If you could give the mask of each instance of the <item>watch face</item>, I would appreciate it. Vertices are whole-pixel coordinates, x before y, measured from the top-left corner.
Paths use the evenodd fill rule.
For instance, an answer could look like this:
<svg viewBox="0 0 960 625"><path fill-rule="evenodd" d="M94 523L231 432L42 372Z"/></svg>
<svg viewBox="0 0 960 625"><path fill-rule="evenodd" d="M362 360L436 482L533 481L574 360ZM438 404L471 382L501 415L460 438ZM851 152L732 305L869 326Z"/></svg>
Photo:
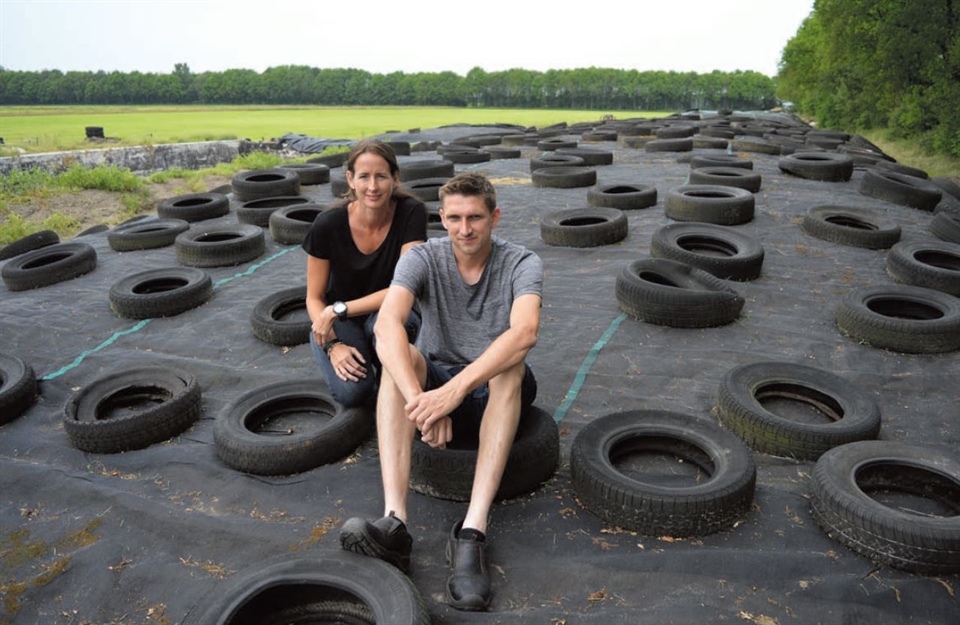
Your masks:
<svg viewBox="0 0 960 625"><path fill-rule="evenodd" d="M346 313L347 308L344 302L335 302L333 306L333 312L339 316L341 316Z"/></svg>

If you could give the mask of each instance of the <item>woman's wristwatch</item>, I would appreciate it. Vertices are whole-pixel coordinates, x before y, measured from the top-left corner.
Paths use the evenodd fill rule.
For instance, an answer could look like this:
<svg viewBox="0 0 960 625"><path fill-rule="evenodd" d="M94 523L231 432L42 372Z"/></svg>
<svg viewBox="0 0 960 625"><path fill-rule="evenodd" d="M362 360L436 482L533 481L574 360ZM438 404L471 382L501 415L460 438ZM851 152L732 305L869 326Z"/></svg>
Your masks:
<svg viewBox="0 0 960 625"><path fill-rule="evenodd" d="M342 301L337 301L332 304L332 311L336 314L338 318L342 321L347 319L347 305Z"/></svg>

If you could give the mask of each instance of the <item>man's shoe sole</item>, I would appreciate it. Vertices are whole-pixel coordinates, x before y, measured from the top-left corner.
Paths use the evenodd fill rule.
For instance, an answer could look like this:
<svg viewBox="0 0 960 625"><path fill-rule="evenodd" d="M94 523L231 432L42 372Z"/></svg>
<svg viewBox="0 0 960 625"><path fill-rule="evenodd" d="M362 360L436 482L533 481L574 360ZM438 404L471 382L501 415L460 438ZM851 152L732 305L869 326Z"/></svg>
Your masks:
<svg viewBox="0 0 960 625"><path fill-rule="evenodd" d="M384 549L369 533L368 522L362 519L351 518L347 520L341 528L340 537L341 547L347 551L384 560L404 572L408 572L410 561L410 555Z"/></svg>

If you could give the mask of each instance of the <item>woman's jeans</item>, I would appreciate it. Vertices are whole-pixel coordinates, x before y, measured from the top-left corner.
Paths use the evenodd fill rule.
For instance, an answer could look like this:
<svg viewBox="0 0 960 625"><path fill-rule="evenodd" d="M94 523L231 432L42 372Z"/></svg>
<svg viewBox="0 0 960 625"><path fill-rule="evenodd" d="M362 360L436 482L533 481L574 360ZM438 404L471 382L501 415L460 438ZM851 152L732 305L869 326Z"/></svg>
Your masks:
<svg viewBox="0 0 960 625"><path fill-rule="evenodd" d="M328 356L316 342L314 333L310 331L310 343L314 356L335 401L344 407L374 406L376 402L381 366L376 354L374 328L379 313L374 313L367 316L334 321L334 330L339 340L346 344L355 348L362 354L367 372L365 378L359 378L358 381L342 380L336 374ZM421 321L419 314L415 310L410 312L405 328L410 343L414 342L419 332Z"/></svg>

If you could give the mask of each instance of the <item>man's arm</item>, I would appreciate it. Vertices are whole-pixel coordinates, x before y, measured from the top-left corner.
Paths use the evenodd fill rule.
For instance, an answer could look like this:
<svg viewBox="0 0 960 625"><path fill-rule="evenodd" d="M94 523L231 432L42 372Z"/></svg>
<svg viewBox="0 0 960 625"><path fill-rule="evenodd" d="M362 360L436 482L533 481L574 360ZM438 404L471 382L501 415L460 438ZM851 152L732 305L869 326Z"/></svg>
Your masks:
<svg viewBox="0 0 960 625"><path fill-rule="evenodd" d="M465 368L442 387L422 393L412 399L406 393L408 418L415 421L422 432L427 432L432 424L441 418L450 414L463 400L467 394L513 366L525 360L527 354L536 345L540 319L541 296L534 294L526 294L515 299L511 308L509 328L492 342L479 358Z"/></svg>
<svg viewBox="0 0 960 625"><path fill-rule="evenodd" d="M404 398L408 401L422 391L411 357L408 337L404 326L413 307L415 299L413 293L403 286L391 285L387 290L374 329L376 340L376 350L382 366L394 380Z"/></svg>

